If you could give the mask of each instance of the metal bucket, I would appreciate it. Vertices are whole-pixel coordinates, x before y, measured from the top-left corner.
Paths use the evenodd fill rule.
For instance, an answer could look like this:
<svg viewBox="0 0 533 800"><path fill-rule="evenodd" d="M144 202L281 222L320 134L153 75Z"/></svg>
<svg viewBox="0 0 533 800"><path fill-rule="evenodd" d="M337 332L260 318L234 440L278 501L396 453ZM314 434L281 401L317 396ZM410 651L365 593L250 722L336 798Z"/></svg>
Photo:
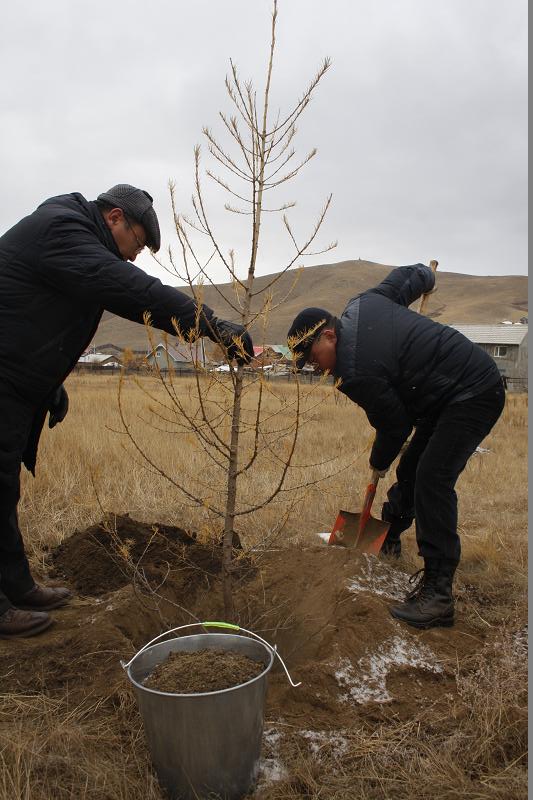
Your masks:
<svg viewBox="0 0 533 800"><path fill-rule="evenodd" d="M264 706L267 684L267 675L273 664L274 651L259 641L235 634L207 633L176 638L149 647L139 652L128 665L127 674L135 690L153 763L160 782L173 800L189 800L217 796L230 800L236 800L249 792L257 779L263 728ZM264 664L262 673L246 683L221 691L192 694L165 693L144 687L141 683L157 665L164 661L169 653L195 652L206 649L217 649L239 653Z"/></svg>

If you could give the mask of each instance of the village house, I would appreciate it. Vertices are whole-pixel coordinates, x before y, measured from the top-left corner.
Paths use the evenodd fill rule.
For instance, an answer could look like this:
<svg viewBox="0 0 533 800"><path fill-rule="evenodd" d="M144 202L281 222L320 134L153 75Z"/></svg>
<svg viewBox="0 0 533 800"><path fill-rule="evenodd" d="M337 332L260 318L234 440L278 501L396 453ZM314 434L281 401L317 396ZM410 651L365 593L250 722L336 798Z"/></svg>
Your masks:
<svg viewBox="0 0 533 800"><path fill-rule="evenodd" d="M265 345L263 346L254 346L254 359L252 360L251 367L256 369L275 368L275 370L287 368L292 362L290 351L287 346L279 345Z"/></svg>
<svg viewBox="0 0 533 800"><path fill-rule="evenodd" d="M193 370L197 366L205 367L206 360L205 352L202 338L198 341L191 343L166 344L161 342L146 356L145 360L148 365L153 367L157 365L162 372L171 369L178 369L182 370L189 369Z"/></svg>
<svg viewBox="0 0 533 800"><path fill-rule="evenodd" d="M117 369L121 367L121 362L117 356L99 352L90 352L84 354L78 359L77 366L87 369L95 369L103 367Z"/></svg>

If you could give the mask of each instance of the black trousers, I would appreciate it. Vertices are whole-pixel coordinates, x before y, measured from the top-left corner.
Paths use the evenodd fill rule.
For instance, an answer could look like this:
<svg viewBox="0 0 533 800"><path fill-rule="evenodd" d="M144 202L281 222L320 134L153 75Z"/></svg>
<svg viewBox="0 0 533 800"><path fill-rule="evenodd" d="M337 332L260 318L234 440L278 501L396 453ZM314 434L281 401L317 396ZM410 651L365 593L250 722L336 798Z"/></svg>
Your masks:
<svg viewBox="0 0 533 800"><path fill-rule="evenodd" d="M24 547L23 541L18 522L17 507L20 496L20 472L23 455L32 428L33 409L4 384L0 388L0 572L0 615L34 585Z"/></svg>
<svg viewBox="0 0 533 800"><path fill-rule="evenodd" d="M18 525L17 506L20 495L19 481L14 485L0 483L0 614L4 613L11 605L16 604L16 600L33 587L34 583L25 552L22 536Z"/></svg>
<svg viewBox="0 0 533 800"><path fill-rule="evenodd" d="M457 531L458 512L455 485L469 458L490 431L500 416L505 405L505 392L501 381L493 387L471 399L447 405L437 417L423 420L417 427L408 447L401 457L396 472L397 481L390 489L382 510L382 519L392 522L388 537L396 538L415 521L417 542L420 555L424 558L443 558L458 562L461 554L460 540Z"/></svg>

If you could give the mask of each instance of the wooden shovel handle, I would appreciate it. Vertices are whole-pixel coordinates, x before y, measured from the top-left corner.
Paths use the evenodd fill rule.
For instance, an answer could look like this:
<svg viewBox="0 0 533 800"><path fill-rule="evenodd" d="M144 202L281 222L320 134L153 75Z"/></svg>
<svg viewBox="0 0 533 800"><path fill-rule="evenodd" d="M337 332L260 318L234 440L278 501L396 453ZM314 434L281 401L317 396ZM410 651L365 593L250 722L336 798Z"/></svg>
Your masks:
<svg viewBox="0 0 533 800"><path fill-rule="evenodd" d="M422 295L419 306L418 311L419 314L423 314L425 311L429 297L432 292L429 292ZM435 274L438 266L438 261L431 260L429 266Z"/></svg>
<svg viewBox="0 0 533 800"><path fill-rule="evenodd" d="M371 481L368 485L366 491L362 509L359 521L359 534L363 531L370 516L372 506L380 477L378 470L372 470Z"/></svg>

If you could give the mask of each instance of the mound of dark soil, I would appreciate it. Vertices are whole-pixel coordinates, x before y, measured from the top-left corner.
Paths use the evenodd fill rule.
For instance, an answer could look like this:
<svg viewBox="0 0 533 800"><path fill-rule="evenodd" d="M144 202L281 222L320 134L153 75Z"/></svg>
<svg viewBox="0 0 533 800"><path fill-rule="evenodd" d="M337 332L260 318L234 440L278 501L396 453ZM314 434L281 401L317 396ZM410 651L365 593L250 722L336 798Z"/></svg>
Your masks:
<svg viewBox="0 0 533 800"><path fill-rule="evenodd" d="M220 547L207 547L196 542L195 536L178 527L159 524L148 524L134 520L127 516L113 515L103 522L81 531L77 531L52 553L53 575L66 578L79 593L88 596L99 596L118 589L132 582L137 571L149 580L164 576L168 571L182 570L185 584L193 582L204 573L215 577L220 571Z"/></svg>
<svg viewBox="0 0 533 800"><path fill-rule="evenodd" d="M166 692L187 694L220 691L246 683L259 675L265 669L264 665L239 653L220 650L206 650L187 653L172 653L150 673L143 683L148 688Z"/></svg>

